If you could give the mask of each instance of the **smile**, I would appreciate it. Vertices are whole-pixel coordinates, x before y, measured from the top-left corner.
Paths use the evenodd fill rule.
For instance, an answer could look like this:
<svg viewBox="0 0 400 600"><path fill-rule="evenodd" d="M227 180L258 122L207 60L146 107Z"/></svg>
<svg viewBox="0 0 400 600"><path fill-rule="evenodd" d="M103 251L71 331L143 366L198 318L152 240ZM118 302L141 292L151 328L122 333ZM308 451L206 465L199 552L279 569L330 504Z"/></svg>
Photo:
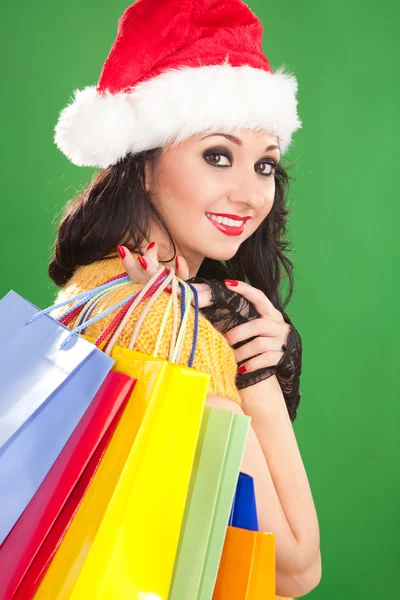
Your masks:
<svg viewBox="0 0 400 600"><path fill-rule="evenodd" d="M246 222L251 218L249 217L242 218L232 215L219 215L211 213L206 213L206 216L216 229L229 236L240 236L244 231L246 226Z"/></svg>

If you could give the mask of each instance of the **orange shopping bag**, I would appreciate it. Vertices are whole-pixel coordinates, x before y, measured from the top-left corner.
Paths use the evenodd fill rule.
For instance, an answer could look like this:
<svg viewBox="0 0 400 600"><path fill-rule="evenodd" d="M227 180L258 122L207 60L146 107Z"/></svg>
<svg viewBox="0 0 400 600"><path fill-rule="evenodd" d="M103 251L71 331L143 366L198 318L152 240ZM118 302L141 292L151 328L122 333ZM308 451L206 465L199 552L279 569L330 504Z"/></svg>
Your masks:
<svg viewBox="0 0 400 600"><path fill-rule="evenodd" d="M275 535L271 533L258 532L228 526L216 584L212 600L275 600L276 596L275 569Z"/></svg>

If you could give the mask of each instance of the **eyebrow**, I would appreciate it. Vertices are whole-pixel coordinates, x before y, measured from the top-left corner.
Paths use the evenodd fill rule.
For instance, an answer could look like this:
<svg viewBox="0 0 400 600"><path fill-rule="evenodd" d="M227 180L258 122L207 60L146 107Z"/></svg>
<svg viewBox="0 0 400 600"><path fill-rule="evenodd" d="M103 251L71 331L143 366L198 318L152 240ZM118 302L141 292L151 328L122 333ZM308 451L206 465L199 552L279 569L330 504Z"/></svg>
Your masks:
<svg viewBox="0 0 400 600"><path fill-rule="evenodd" d="M209 137L214 136L222 136L235 143L239 146L243 146L243 142L238 138L230 134L218 133L213 133L200 138L203 140ZM279 146L275 145L276 144L271 144L264 150L268 151L275 150L275 149L280 150Z"/></svg>

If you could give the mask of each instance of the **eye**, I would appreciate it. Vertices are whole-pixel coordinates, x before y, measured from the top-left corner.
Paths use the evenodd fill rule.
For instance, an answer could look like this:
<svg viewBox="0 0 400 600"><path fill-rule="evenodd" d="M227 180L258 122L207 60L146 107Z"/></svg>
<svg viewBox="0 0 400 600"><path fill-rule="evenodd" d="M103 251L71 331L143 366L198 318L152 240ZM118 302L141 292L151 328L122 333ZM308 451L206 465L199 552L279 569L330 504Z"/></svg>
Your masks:
<svg viewBox="0 0 400 600"><path fill-rule="evenodd" d="M206 152L203 155L206 161L213 166L224 167L228 166L228 165L221 163L221 157L228 159L228 161L232 162L232 157L229 152L224 149L220 148L214 148Z"/></svg>
<svg viewBox="0 0 400 600"><path fill-rule="evenodd" d="M203 156L207 163L214 167L225 168L230 165L223 162L223 158L227 159L231 164L233 159L233 158L230 152L224 148L212 148L204 153ZM277 165L276 161L273 159L269 159L267 160L263 160L256 164L255 170L259 174L268 177L272 175ZM262 170L257 170L260 166Z"/></svg>
<svg viewBox="0 0 400 600"><path fill-rule="evenodd" d="M275 167L276 169L277 163L272 159L268 160L270 161L263 161L259 163L257 163L256 168L260 166L262 167L264 165L266 166L267 170L261 171L260 174L266 176L270 176L273 174Z"/></svg>

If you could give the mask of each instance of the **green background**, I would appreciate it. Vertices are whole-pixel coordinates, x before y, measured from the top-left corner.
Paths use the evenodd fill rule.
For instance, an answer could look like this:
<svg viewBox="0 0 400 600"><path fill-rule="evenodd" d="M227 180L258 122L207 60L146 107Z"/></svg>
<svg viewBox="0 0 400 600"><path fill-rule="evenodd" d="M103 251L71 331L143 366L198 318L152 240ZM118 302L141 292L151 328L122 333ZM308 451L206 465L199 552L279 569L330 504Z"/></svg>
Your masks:
<svg viewBox="0 0 400 600"><path fill-rule="evenodd" d="M287 157L293 163L290 199L296 285L295 293L288 310L303 338L304 349L301 404L295 430L310 482L320 521L323 564L323 582L307 597L317 600L398 598L397 561L400 535L399 514L399 394L394 384L400 358L395 339L397 318L399 201L397 193L399 117L398 41L399 3L387 0L377 3L311 0L276 3L252 0L248 3L264 22L264 49L274 69L284 63L299 80L299 111L303 124ZM74 89L96 84L103 64L116 33L117 20L129 3L117 0L111 3L97 0L34 3L25 1L1 3L1 63L3 92L1 96L1 262L0 297L12 288L42 308L51 304L56 289L46 275L58 214L65 202L90 179L94 169L74 167L53 144L53 130L59 112L67 103Z"/></svg>

